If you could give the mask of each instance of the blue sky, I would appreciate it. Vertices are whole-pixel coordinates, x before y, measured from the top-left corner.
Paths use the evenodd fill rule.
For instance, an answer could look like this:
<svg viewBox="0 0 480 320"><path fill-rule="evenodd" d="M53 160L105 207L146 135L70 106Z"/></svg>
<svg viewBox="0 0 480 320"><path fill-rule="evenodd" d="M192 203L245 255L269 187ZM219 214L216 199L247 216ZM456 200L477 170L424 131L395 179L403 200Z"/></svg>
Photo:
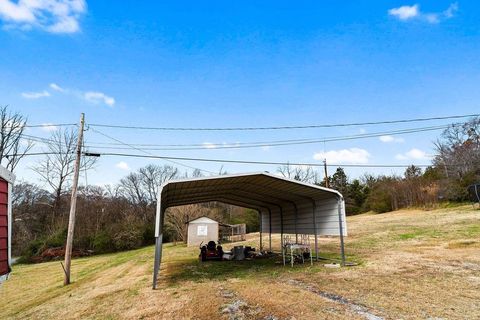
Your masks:
<svg viewBox="0 0 480 320"><path fill-rule="evenodd" d="M293 125L374 121L478 113L480 73L480 3L476 1L281 1L241 2L211 1L124 1L0 0L0 103L27 115L31 124L76 123L81 112L85 112L87 122L146 126L223 127ZM158 155L271 161L318 162L325 156L334 163L389 164L428 163L438 131L400 136L293 146L250 149L227 149L209 148L187 151L150 151ZM449 121L437 121L429 123L421 123L310 130L236 132L179 132L135 131L99 128L102 132L128 143L160 144L223 143L329 137L443 124ZM130 171L151 162L164 163L159 161L104 156L100 158L97 168L88 175L89 182L97 184L114 183ZM222 168L229 172L276 170L276 166L237 165L225 164ZM18 177L35 181L37 176L28 168L42 158L25 159L17 173ZM378 173L402 172L394 169L346 169L349 176L356 177L365 172ZM86 133L87 142L112 142L89 129ZM189 163L195 167L218 172L220 163ZM46 137L56 128L29 129L29 134Z"/></svg>

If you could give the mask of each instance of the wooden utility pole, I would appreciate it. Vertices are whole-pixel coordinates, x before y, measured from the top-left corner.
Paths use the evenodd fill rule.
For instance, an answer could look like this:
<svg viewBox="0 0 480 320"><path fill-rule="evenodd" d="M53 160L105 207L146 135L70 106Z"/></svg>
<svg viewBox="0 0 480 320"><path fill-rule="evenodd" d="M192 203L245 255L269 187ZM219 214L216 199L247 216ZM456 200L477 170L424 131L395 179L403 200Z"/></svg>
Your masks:
<svg viewBox="0 0 480 320"><path fill-rule="evenodd" d="M328 188L329 188L329 182L327 168L327 163L325 158L323 162L324 163L324 167L325 183L325 187Z"/></svg>
<svg viewBox="0 0 480 320"><path fill-rule="evenodd" d="M65 272L64 285L70 284L70 278L71 260L75 222L77 191L79 176L79 172L81 161L81 154L83 142L84 120L85 115L82 112L80 120L77 145L76 152L76 159L74 169L74 175L72 188L71 201L68 230L65 251Z"/></svg>

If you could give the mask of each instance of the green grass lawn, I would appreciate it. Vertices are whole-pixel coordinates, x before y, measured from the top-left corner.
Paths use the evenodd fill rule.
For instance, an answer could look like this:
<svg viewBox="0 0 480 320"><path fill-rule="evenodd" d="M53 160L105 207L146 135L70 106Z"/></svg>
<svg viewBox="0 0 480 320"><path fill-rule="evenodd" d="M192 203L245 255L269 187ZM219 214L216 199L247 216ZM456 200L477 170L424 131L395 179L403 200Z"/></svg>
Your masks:
<svg viewBox="0 0 480 320"><path fill-rule="evenodd" d="M0 287L0 319L227 319L232 316L221 311L231 303L241 300L243 308L239 311L244 319L260 319L271 316L281 319L347 319L365 318L346 304L330 301L317 293L322 292L340 296L351 303L363 306L373 314L390 319L446 318L451 319L480 319L480 211L465 207L447 208L432 211L406 210L378 215L366 214L348 218L349 235L346 241L347 260L357 262L358 266L332 269L323 266L328 260L303 265L283 266L280 256L247 261L199 262L197 248L189 248L183 245L166 244L157 290L151 290L154 247L148 247L132 251L74 259L72 266L72 285L63 287L63 271L59 261L29 265L23 264L14 266L11 278ZM339 238L322 238L319 242L321 257L339 259ZM258 233L242 244L258 247ZM273 238L273 246L278 248L279 236ZM227 250L235 244L225 244Z"/></svg>

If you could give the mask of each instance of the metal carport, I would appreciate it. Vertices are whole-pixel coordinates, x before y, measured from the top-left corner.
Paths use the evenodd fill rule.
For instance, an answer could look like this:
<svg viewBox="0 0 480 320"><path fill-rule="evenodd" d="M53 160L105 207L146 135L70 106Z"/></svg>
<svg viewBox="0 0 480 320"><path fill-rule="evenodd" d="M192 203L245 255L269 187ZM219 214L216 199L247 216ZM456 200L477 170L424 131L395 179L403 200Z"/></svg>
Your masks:
<svg viewBox="0 0 480 320"><path fill-rule="evenodd" d="M252 209L257 210L260 216L260 246L262 247L262 233L269 233L269 246L271 251L271 234L281 234L281 244L283 248L284 234L294 234L298 242L298 234L315 235L315 255L318 260L318 235L340 236L340 241L342 264L345 264L344 245L343 238L347 233L346 226L344 201L342 196L338 191L281 177L265 172L253 173L205 177L171 181L162 185L158 195L155 225L155 235L156 239L153 281L153 288L155 289L162 256L163 230L165 212L167 208L182 205L217 201Z"/></svg>

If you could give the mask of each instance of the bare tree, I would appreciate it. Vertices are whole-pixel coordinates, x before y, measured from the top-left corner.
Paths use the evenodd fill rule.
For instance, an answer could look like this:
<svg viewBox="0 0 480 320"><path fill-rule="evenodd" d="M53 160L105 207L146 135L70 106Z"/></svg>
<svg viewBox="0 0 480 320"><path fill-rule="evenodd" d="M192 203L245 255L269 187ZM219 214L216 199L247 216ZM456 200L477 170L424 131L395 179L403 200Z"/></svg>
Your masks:
<svg viewBox="0 0 480 320"><path fill-rule="evenodd" d="M8 170L13 171L20 161L33 146L33 141L24 138L23 135L27 119L18 113L13 113L8 111L7 106L0 107L0 164L7 168Z"/></svg>
<svg viewBox="0 0 480 320"><path fill-rule="evenodd" d="M54 131L45 150L45 159L32 169L38 173L43 181L53 190L54 196L54 216L60 209L62 196L69 187L70 180L74 172L74 165L76 157L75 153L77 138L77 133L73 130L69 129ZM80 169L85 170L91 169L96 162L96 158L84 157L83 156Z"/></svg>
<svg viewBox="0 0 480 320"><path fill-rule="evenodd" d="M178 178L179 174L178 168L168 165L162 166L151 164L139 169L139 173L141 176L142 185L148 197L148 200L151 204L156 202L158 190L161 185L166 182L173 179Z"/></svg>
<svg viewBox="0 0 480 320"><path fill-rule="evenodd" d="M147 205L147 198L145 192L144 194L142 179L142 175L136 172L132 172L125 177L120 180L120 189L122 194L126 198L132 203L136 205Z"/></svg>
<svg viewBox="0 0 480 320"><path fill-rule="evenodd" d="M445 178L440 181L441 186L442 196L452 200L466 200L468 197L467 186L480 180L480 117L476 117L462 124L454 124L444 131L435 144L437 153L433 161L436 168L438 168Z"/></svg>
<svg viewBox="0 0 480 320"><path fill-rule="evenodd" d="M277 172L279 173L284 177L291 179L298 180L296 181L306 182L314 184L319 184L319 179L318 172L313 169L312 167L308 166L293 166L289 164L278 167Z"/></svg>
<svg viewBox="0 0 480 320"><path fill-rule="evenodd" d="M149 218L153 218L154 206L156 203L157 195L159 187L166 181L177 178L179 175L179 171L177 168L167 165L162 166L150 164L138 170L138 172L132 172L122 179L120 181L120 186L119 191L125 198L133 204L141 208L142 219L147 222Z"/></svg>
<svg viewBox="0 0 480 320"><path fill-rule="evenodd" d="M113 185L109 184L105 185L104 186L105 192L108 198L115 199L119 198L121 195L121 187L117 184Z"/></svg>
<svg viewBox="0 0 480 320"><path fill-rule="evenodd" d="M445 173L447 177L452 175L456 177L462 177L466 174L480 168L480 117L470 119L467 123L461 124L456 124L452 125L442 133L441 137L435 144L437 151L437 155L433 162L439 167L444 167Z"/></svg>

